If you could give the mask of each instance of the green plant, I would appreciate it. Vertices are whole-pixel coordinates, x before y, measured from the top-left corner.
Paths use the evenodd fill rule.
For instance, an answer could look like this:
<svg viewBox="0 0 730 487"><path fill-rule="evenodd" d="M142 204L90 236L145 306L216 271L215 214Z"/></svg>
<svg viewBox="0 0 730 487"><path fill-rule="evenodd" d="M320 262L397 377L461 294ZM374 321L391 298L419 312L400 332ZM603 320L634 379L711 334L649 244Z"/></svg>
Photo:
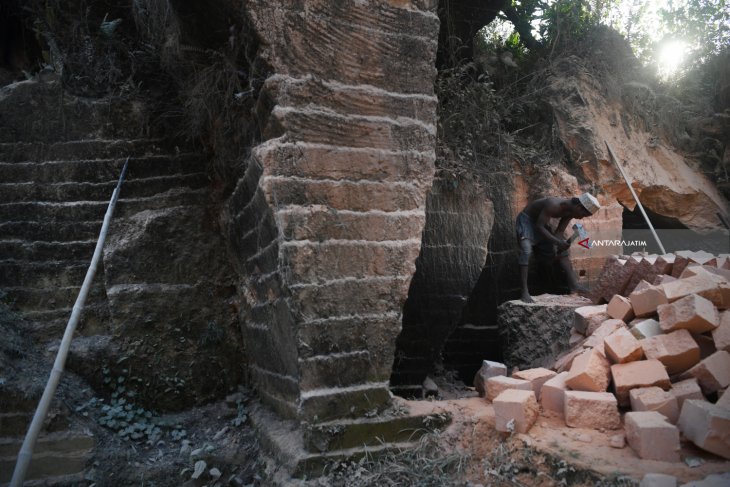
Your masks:
<svg viewBox="0 0 730 487"><path fill-rule="evenodd" d="M98 424L115 432L122 438L132 441L155 445L167 432L174 441L180 441L188 435L181 425L164 421L155 413L137 405L134 401L136 393L125 385L129 382L135 380L135 378L130 379L125 375L114 376L108 366L102 367L103 383L112 391L109 399L94 397L77 408L75 411L87 417L91 416ZM122 373L127 374L129 369L123 369Z"/></svg>

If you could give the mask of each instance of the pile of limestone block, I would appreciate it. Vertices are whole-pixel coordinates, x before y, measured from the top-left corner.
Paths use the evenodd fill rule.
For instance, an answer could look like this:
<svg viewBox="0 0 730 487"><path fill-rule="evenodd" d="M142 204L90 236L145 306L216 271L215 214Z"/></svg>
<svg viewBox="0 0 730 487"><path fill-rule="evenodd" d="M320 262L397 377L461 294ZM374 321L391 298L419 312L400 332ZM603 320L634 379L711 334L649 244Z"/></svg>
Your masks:
<svg viewBox="0 0 730 487"><path fill-rule="evenodd" d="M730 254L716 256L703 252L678 252L665 255L637 255L609 258L593 291L594 305L576 308L571 340L572 349L558 358L552 370L540 368L514 372L507 378L504 365L486 360L475 378L475 388L494 405L497 431L527 432L536 420L541 409L562 415L567 426L603 430L623 430L623 435L613 435L620 447L625 440L641 459L680 461L680 441L689 441L706 451L730 459L730 328Z"/></svg>

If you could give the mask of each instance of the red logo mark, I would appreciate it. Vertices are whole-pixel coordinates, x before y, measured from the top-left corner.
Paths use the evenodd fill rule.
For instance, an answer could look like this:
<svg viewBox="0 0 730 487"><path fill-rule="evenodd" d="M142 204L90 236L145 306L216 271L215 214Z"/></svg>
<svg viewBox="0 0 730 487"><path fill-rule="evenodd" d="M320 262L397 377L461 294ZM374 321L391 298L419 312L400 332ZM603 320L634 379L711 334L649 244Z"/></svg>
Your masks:
<svg viewBox="0 0 730 487"><path fill-rule="evenodd" d="M589 243L589 238L585 238L585 239L578 242L578 246L579 245L587 249L590 249L591 247Z"/></svg>

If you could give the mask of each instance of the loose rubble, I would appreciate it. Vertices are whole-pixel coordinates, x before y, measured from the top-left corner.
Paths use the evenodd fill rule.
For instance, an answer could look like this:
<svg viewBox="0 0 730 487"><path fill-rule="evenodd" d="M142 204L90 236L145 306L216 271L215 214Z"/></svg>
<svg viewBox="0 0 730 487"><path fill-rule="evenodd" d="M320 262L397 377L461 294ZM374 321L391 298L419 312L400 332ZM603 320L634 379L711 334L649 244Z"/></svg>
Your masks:
<svg viewBox="0 0 730 487"><path fill-rule="evenodd" d="M680 462L681 442L690 442L696 447L725 459L730 459L730 334L730 254L716 256L703 252L682 251L675 254L616 256L608 259L591 295L594 305L575 308L570 350L557 357L552 367L516 371L509 377L503 364L487 362L474 380L480 395L493 402L499 431L527 432L537 419L534 406L539 403L542 414L562 416L567 426L605 431L618 430L624 433L611 435L610 446L617 449L627 445L641 459ZM668 485L677 480L669 476L647 474L641 485Z"/></svg>

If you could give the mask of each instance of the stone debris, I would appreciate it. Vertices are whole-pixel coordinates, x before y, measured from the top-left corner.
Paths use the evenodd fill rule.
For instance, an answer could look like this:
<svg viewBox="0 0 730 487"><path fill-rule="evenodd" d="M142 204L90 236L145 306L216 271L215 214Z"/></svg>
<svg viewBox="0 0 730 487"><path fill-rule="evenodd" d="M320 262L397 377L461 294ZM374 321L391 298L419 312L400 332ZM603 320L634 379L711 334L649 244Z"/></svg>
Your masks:
<svg viewBox="0 0 730 487"><path fill-rule="evenodd" d="M621 428L621 420L616 399L613 394L605 392L565 391L564 414L566 425L571 427L599 429L601 428L609 430Z"/></svg>
<svg viewBox="0 0 730 487"><path fill-rule="evenodd" d="M633 311L637 317L648 317L655 313L657 309L660 305L667 304L668 300L663 286L656 286L648 285L647 287L637 288L628 298L632 306Z"/></svg>
<svg viewBox="0 0 730 487"><path fill-rule="evenodd" d="M730 310L720 313L719 323L718 327L712 330L712 336L716 350L724 350L730 352Z"/></svg>
<svg viewBox="0 0 730 487"><path fill-rule="evenodd" d="M604 348L607 358L613 363L623 363L630 362L642 359L644 353L642 346L630 331L625 328L620 328L608 336L604 340Z"/></svg>
<svg viewBox="0 0 730 487"><path fill-rule="evenodd" d="M662 334L663 332L658 321L653 319L646 319L634 323L630 328L630 332L639 340Z"/></svg>
<svg viewBox="0 0 730 487"><path fill-rule="evenodd" d="M669 475L665 474L653 473L649 473L644 476L641 481L639 487L677 487L677 481L676 477Z"/></svg>
<svg viewBox="0 0 730 487"><path fill-rule="evenodd" d="M673 394L658 387L642 388L630 390L630 397L631 409L638 412L647 411L655 411L665 416L670 423L676 424L679 416L679 408L677 399Z"/></svg>
<svg viewBox="0 0 730 487"><path fill-rule="evenodd" d="M555 412L563 416L564 410L564 396L567 389L566 380L569 374L566 370L558 374L544 383L541 390L540 403L543 410Z"/></svg>
<svg viewBox="0 0 730 487"><path fill-rule="evenodd" d="M512 376L513 378L525 380L529 381L532 385L533 390L538 400L541 398L541 390L545 382L551 379L557 375L554 371L544 368L534 368L516 372Z"/></svg>
<svg viewBox="0 0 730 487"><path fill-rule="evenodd" d="M730 353L722 350L714 353L687 371L682 377L690 376L696 378L704 394L710 394L726 387L730 386Z"/></svg>
<svg viewBox="0 0 730 487"><path fill-rule="evenodd" d="M668 373L671 375L677 374L685 371L697 364L700 360L700 347L687 330L682 329L663 335L658 335L641 340L641 346L647 359L655 359L660 361L666 368Z"/></svg>
<svg viewBox="0 0 730 487"><path fill-rule="evenodd" d="M680 429L685 437L704 450L714 453L726 459L730 459L730 415L730 411L706 401L690 399L684 402L678 423Z"/></svg>
<svg viewBox="0 0 730 487"><path fill-rule="evenodd" d="M660 325L664 332L668 332L680 329L686 329L693 333L698 334L713 330L719 326L719 316L717 310L711 301L695 294L691 294L680 299L670 304L660 305L657 309Z"/></svg>
<svg viewBox="0 0 730 487"><path fill-rule="evenodd" d="M506 366L504 364L487 360L483 360L482 365L475 375L473 383L474 387L481 397L485 397L487 390L487 380L492 377L499 376L506 376L507 372Z"/></svg>
<svg viewBox="0 0 730 487"><path fill-rule="evenodd" d="M604 321L609 318L607 311L607 304L602 305L578 307L575 311L573 328L579 333L585 335L589 330L598 326Z"/></svg>
<svg viewBox="0 0 730 487"><path fill-rule="evenodd" d="M619 449L623 449L624 448L626 444L625 435L622 434L612 435L609 441L609 445L613 448Z"/></svg>
<svg viewBox="0 0 730 487"><path fill-rule="evenodd" d="M528 390L507 389L501 393L494 399L493 404L495 415L495 427L497 431L504 432L509 432L526 433L535 423L539 415L539 409L535 395L532 390Z"/></svg>
<svg viewBox="0 0 730 487"><path fill-rule="evenodd" d="M673 462L679 462L680 456L679 429L667 421L665 416L655 411L647 411L643 412L627 412L624 419L627 442L640 458L645 459Z"/></svg>
<svg viewBox="0 0 730 487"><path fill-rule="evenodd" d="M496 376L488 379L486 385L487 394L486 397L491 402L505 390L513 389L533 391L533 386L529 381L503 376Z"/></svg>
<svg viewBox="0 0 730 487"><path fill-rule="evenodd" d="M607 307L607 314L612 318L627 322L634 318L634 313L632 305L629 299L620 295L615 295L608 304Z"/></svg>
<svg viewBox="0 0 730 487"><path fill-rule="evenodd" d="M630 403L629 393L633 389L653 386L657 386L668 391L671 386L670 380L666 370L662 363L657 360L644 360L642 361L633 362L622 364L616 364L611 366L611 374L614 386L616 397L620 405L627 407Z"/></svg>
<svg viewBox="0 0 730 487"><path fill-rule="evenodd" d="M681 411L684 401L688 399L695 399L704 400L704 396L698 383L696 378L692 378L676 382L675 382L669 392L677 399L679 411Z"/></svg>
<svg viewBox="0 0 730 487"><path fill-rule="evenodd" d="M724 458L730 459L730 348L730 256L717 257L701 252L682 252L676 255L611 257L607 260L592 296L594 305L574 307L568 350L556 357L551 370L542 367L513 372L512 377L507 377L505 365L485 362L475 378L475 388L481 373L486 398L493 401L499 431L525 432L535 423L537 403L544 413L561 415L568 427L606 431L623 429L624 433L610 436L609 446L623 449L627 443L640 459L679 463L680 439ZM647 474L640 485L678 485L675 477L659 474ZM592 436L578 431L570 437L576 441L593 442ZM622 418L619 407L629 409Z"/></svg>
<svg viewBox="0 0 730 487"><path fill-rule="evenodd" d="M567 377L566 378L566 384L570 389L578 391L603 392L607 390L610 380L610 365L607 359L601 354L593 349L589 349L574 359Z"/></svg>

